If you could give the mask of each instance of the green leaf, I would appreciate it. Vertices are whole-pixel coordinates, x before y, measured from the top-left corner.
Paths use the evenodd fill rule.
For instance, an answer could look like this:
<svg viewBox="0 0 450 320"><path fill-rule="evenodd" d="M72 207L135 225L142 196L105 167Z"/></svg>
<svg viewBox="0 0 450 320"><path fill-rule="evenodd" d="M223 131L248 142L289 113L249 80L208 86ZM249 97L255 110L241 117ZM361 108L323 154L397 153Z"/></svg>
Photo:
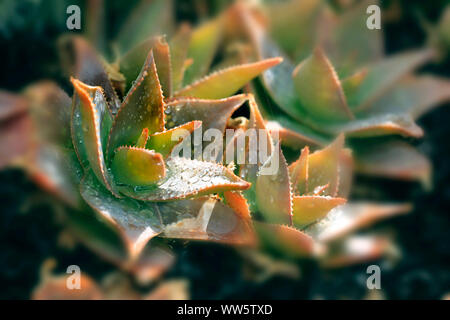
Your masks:
<svg viewBox="0 0 450 320"><path fill-rule="evenodd" d="M265 71L262 75L262 81L267 91L276 104L284 111L295 119L302 123L308 122L308 125L311 121L305 113L301 104L295 92L294 84L291 77L294 70L294 66L287 56L283 54L274 42L268 37L263 28L251 15L247 10L241 10L240 12L243 22L245 30L248 34L255 49L258 58L262 60L277 57L282 57L283 62L276 66Z"/></svg>
<svg viewBox="0 0 450 320"><path fill-rule="evenodd" d="M157 68L158 76L159 77L163 93L165 97L172 97L172 70L170 50L169 45L166 41L164 37L159 37L154 47L153 51Z"/></svg>
<svg viewBox="0 0 450 320"><path fill-rule="evenodd" d="M235 110L243 104L248 98L246 95L242 94L222 99L216 100L185 98L178 98L168 101L165 107L165 111L168 129L179 126L191 121L198 120L202 122L202 128L203 132L212 128L218 129L223 133L225 132L225 128L229 119Z"/></svg>
<svg viewBox="0 0 450 320"><path fill-rule="evenodd" d="M173 87L174 90L179 90L182 85L185 71L185 62L187 58L190 41L192 32L190 27L186 24L182 24L178 31L171 40L169 44L170 48L172 65L172 69Z"/></svg>
<svg viewBox="0 0 450 320"><path fill-rule="evenodd" d="M321 49L315 49L311 56L299 64L293 72L293 79L297 95L300 102L310 115L316 119L327 121L337 121L353 119L354 117L347 104L345 96L339 79L333 67Z"/></svg>
<svg viewBox="0 0 450 320"><path fill-rule="evenodd" d="M130 146L135 144L144 128L148 128L150 134L164 130L164 105L162 93L157 73L152 50L147 57L146 61L137 80L126 96L114 120L109 138L108 146L109 156L117 147L126 145Z"/></svg>
<svg viewBox="0 0 450 320"><path fill-rule="evenodd" d="M151 49L153 51L156 67L163 91L166 97L170 97L172 91L171 74L170 67L171 69L171 59L168 45L164 37L160 36L152 37L142 42L128 51L125 55L121 57L118 63L119 65L120 72L125 76L127 85L125 89L129 90L139 74L141 70Z"/></svg>
<svg viewBox="0 0 450 320"><path fill-rule="evenodd" d="M253 95L249 95L250 118L244 129L247 130L256 130L256 137L253 138L256 144L257 145L252 145L251 141L244 136L247 132L237 130L234 137L226 147L225 161L228 153L235 154L234 150L238 149L237 139L245 138L245 161L237 161L240 162L245 162L239 165L239 175L249 182L253 184L257 181L257 175L263 165L270 157L274 152L274 147L272 138L268 130L266 129L265 122L260 112ZM257 210L256 197L257 197L255 188L251 188L251 189L243 191L251 206L252 210ZM256 152L257 160L250 164L250 152ZM266 146L265 150L262 146ZM256 150L250 148L255 148L257 146Z"/></svg>
<svg viewBox="0 0 450 320"><path fill-rule="evenodd" d="M172 6L173 6L172 0L141 0L139 4L135 7L125 22L120 29L120 31L116 39L116 43L120 52L122 53L126 52L138 44L151 36L154 36L158 34L167 34L170 30L172 26L173 20L172 14L173 10Z"/></svg>
<svg viewBox="0 0 450 320"><path fill-rule="evenodd" d="M230 170L218 164L208 162L175 157L166 161L166 177L154 187L130 188L132 187L120 187L121 192L132 198L145 201L163 201L179 199L189 197L198 196L230 190L242 190L250 188L250 184L234 175Z"/></svg>
<svg viewBox="0 0 450 320"><path fill-rule="evenodd" d="M350 99L354 96L360 87L366 76L367 76L368 70L367 68L364 68L359 71L345 78L341 81L342 87L344 91L346 97L350 97ZM350 106L353 107L355 106Z"/></svg>
<svg viewBox="0 0 450 320"><path fill-rule="evenodd" d="M438 106L443 103L450 100L450 80L429 75L422 75L420 76L410 76L400 82L388 93L374 103L367 111L370 114L396 113L397 114L410 114L415 120L427 112L434 107Z"/></svg>
<svg viewBox="0 0 450 320"><path fill-rule="evenodd" d="M297 228L301 228L306 226L314 222L323 218L327 215L329 211L337 206L344 204L346 200L342 198L336 198L320 196L294 196L293 199L293 223Z"/></svg>
<svg viewBox="0 0 450 320"><path fill-rule="evenodd" d="M149 133L148 128L144 128L142 131L140 136L136 144L136 147L139 148L145 148L146 145L149 137Z"/></svg>
<svg viewBox="0 0 450 320"><path fill-rule="evenodd" d="M184 78L184 84L188 84L200 78L206 74L212 62L222 36L222 21L221 17L218 17L201 25L193 30L187 56L193 60L193 64L186 70Z"/></svg>
<svg viewBox="0 0 450 320"><path fill-rule="evenodd" d="M174 147L178 144L185 138L190 135L193 131L201 126L201 121L192 121L183 125L161 132L151 135L149 140L146 146L146 148L151 150L155 150L161 154L164 159L170 156L170 154Z"/></svg>
<svg viewBox="0 0 450 320"><path fill-rule="evenodd" d="M306 194L308 191L308 175L309 171L308 167L309 159L309 149L310 148L306 147L302 149L301 154L298 160L293 163L289 166L289 172L294 194L299 195Z"/></svg>
<svg viewBox="0 0 450 320"><path fill-rule="evenodd" d="M206 77L199 80L175 93L175 96L181 96L194 97L204 99L218 99L225 98L233 94L248 82L265 70L280 63L282 59L278 58L274 58L252 63L239 65L224 69L211 74Z"/></svg>
<svg viewBox="0 0 450 320"><path fill-rule="evenodd" d="M91 208L97 212L99 216L107 221L117 230L124 240L126 245L127 250L132 258L136 258L141 252L148 241L162 231L161 219L158 215L153 204L144 203L125 198L119 199L115 197L96 182L92 175L88 174L83 180L80 186L81 195Z"/></svg>
<svg viewBox="0 0 450 320"><path fill-rule="evenodd" d="M315 189L327 186L325 190L325 194L331 196L336 196L339 186L339 174L340 160L344 143L344 136L340 134L332 144L321 150L316 151L308 156L308 170L307 181L298 180L297 187L299 191L304 190L308 193L315 193Z"/></svg>
<svg viewBox="0 0 450 320"><path fill-rule="evenodd" d="M273 37L286 52L295 57L305 58L306 52L310 53L316 37L316 25L323 2L320 0L293 0L291 1L278 2L269 4L266 9L267 17L270 21L269 28Z"/></svg>
<svg viewBox="0 0 450 320"><path fill-rule="evenodd" d="M135 186L143 186L152 185L164 178L166 172L163 158L161 154L150 150L133 147L127 147L119 147L116 151L111 166L111 170L117 183L125 184Z"/></svg>
<svg viewBox="0 0 450 320"><path fill-rule="evenodd" d="M297 150L309 145L316 146L321 144L317 140L313 139L309 136L283 126L277 121L267 121L266 126L269 131L272 135L275 134L278 136L281 141L282 145Z"/></svg>
<svg viewBox="0 0 450 320"><path fill-rule="evenodd" d="M328 125L326 129L335 134L342 132L346 134L346 136L358 138L384 136L389 135L398 135L414 137L418 138L423 136L423 130L416 124L411 116L407 114L403 114L387 113L388 114L371 115L367 115L366 118L357 119L345 124L340 124Z"/></svg>
<svg viewBox="0 0 450 320"><path fill-rule="evenodd" d="M368 66L368 72L356 93L352 96L348 97L349 104L357 109L357 111L365 110L377 99L381 97L402 77L416 68L428 61L433 55L433 51L429 49L423 49L414 51L393 55L375 64Z"/></svg>
<svg viewBox="0 0 450 320"><path fill-rule="evenodd" d="M292 224L292 196L288 168L286 161L282 153L280 144L273 149L272 154L260 169L255 185L256 203L260 212L263 214L265 221L271 223L288 224Z"/></svg>
<svg viewBox="0 0 450 320"><path fill-rule="evenodd" d="M322 37L322 43L331 60L341 75L347 75L353 73L355 69L381 59L384 52L382 30L378 29L370 30L366 25L369 16L366 11L370 5L379 5L379 1L371 0L365 0L358 3L352 8L346 11L341 15L337 17L333 16L324 21L321 21L322 33L318 35Z"/></svg>
<svg viewBox="0 0 450 320"><path fill-rule="evenodd" d="M78 121L73 122L73 129L74 145L77 150L80 157L85 157L94 174L105 187L114 193L114 186L112 183L105 164L104 155L102 136L102 132L109 132L111 120L106 120L111 118L103 93L102 88L89 86L76 79L71 79L74 86L76 94L74 108L74 114L73 118L78 118ZM82 164L85 161L81 158Z"/></svg>

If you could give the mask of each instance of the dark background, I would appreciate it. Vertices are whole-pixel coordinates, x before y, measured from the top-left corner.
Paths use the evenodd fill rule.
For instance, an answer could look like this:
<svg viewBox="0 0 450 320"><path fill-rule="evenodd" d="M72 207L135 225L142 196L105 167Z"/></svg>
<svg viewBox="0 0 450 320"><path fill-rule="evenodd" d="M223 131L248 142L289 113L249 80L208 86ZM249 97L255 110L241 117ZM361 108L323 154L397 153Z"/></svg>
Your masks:
<svg viewBox="0 0 450 320"><path fill-rule="evenodd" d="M424 138L414 143L431 158L434 167L433 190L426 193L419 184L357 177L357 186L369 186L374 191L371 197L383 200L409 201L414 204L414 210L411 214L385 221L379 227L395 228L402 255L400 263L382 273L382 288L386 299L440 299L450 292L450 218L450 147L450 109L448 104L425 115L419 122L426 134ZM87 273L95 278L100 278L114 267L102 261L80 245L72 252L61 250L57 245L57 236L60 229L50 206L44 204L32 205L39 189L19 170L0 171L0 299L27 299L38 280L41 263L48 257L56 257L60 266L76 263ZM174 242L173 246L178 256L175 266L170 269L166 277L189 278L192 298L214 299L229 298L271 298L280 299L303 298L317 298L334 299L343 298L360 299L366 296L366 264L332 271L322 271L312 262L304 262L303 277L297 283L288 278L276 277L259 285L244 280L242 273L242 259L233 249L218 245L199 243ZM60 68L55 43L56 37L65 32L65 6L52 6L46 1L7 1L0 1L0 81L0 88L16 91L21 89L27 84L43 78L51 78L67 89L67 83ZM398 0L403 12L398 20L387 22L383 25L387 52L391 53L424 45L426 37L416 13L435 23L448 1ZM135 1L108 1L107 19L118 22L109 25L120 25L121 17L126 15ZM176 1L176 19L195 21L198 17L191 2ZM450 58L437 64L426 66L424 71L450 77ZM105 30L109 38L117 32L117 28ZM383 7L389 7L393 1L382 1Z"/></svg>

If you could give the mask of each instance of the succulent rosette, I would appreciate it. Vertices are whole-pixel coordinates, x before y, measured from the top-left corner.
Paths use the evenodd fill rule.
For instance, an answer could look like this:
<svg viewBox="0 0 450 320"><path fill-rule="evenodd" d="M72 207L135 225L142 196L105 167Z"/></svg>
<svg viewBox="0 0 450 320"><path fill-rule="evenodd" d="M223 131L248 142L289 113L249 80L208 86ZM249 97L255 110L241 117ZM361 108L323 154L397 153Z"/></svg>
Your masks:
<svg viewBox="0 0 450 320"><path fill-rule="evenodd" d="M387 236L367 233L354 238L354 231L367 227L380 219L410 210L408 205L346 202L351 188L355 154L357 171L413 179L428 180L429 163L404 141L394 138L387 143L373 137L398 134L417 137L423 133L413 120L432 105L449 97L447 80L421 76L403 76L433 55L429 49L387 58L382 57L378 38L368 45L364 34L349 44L345 33L356 18L353 13L330 21L333 31L321 49L314 49L315 34L306 31L300 43L287 25L300 23L311 29L324 7L320 1L306 1L266 7L274 11L267 27L262 13L240 3L194 28L187 25L175 26L166 15L170 1L143 1L123 27L115 42L117 52L113 59L105 59L83 36L67 36L60 39L61 56L73 89L72 97L52 82L44 81L28 86L20 96L1 92L1 166L15 164L26 170L40 186L68 204L62 218L69 230L94 251L146 282L160 275L175 259L164 239L206 240L240 246L240 252L257 262L256 247L291 259L318 258L322 265L332 267L378 258L393 248ZM181 156L175 151L199 132L201 136L210 129L218 131L225 142L223 152L215 159ZM258 130L256 146L264 143L267 152L254 163L236 161L234 153L242 137L244 158L248 159L254 147L248 138L252 130ZM301 152L297 160L288 164L282 149L282 144ZM230 142L225 138L227 128L236 131ZM369 50L354 57L354 46ZM95 34L87 32L92 43L99 42ZM238 117L234 116L237 109L249 111ZM398 155L409 159L406 169ZM261 74L260 82L250 82ZM302 60L296 68L292 61ZM285 19L277 19L288 12ZM152 36L164 33L169 36Z"/></svg>
<svg viewBox="0 0 450 320"><path fill-rule="evenodd" d="M268 127L283 136L284 145L297 149L305 145L320 146L342 133L346 135L355 157L355 168L358 173L410 181L421 181L425 186L430 186L431 165L428 159L407 141L424 136L423 131L415 121L426 112L450 99L450 83L447 79L425 74L413 74L415 70L437 57L439 52L434 45L385 56L382 29L370 29L366 27L367 7L377 3L373 1L347 4L338 12L325 1L317 0L293 0L280 3L270 2L257 6L241 4L230 10L229 14L235 17L253 55L258 59L282 56L284 62L262 74L260 83L253 86L252 90L257 96L264 114L269 120ZM440 24L430 32L430 39L441 39L439 43L444 44L445 15Z"/></svg>

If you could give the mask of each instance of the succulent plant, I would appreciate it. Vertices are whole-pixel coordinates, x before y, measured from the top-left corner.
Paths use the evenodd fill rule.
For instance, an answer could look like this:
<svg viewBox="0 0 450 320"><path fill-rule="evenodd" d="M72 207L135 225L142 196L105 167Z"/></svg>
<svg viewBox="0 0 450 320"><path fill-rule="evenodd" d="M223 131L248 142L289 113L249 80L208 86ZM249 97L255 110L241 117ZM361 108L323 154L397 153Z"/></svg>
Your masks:
<svg viewBox="0 0 450 320"><path fill-rule="evenodd" d="M352 251L352 232L387 216L407 211L409 206L366 203L344 203L350 189L353 163L351 151L344 147L344 135L338 135L332 143L324 147L338 129L328 134L316 133L316 117L325 122L327 130L340 125L354 112L343 103L342 86L323 52L318 50L297 70L295 80L291 79L292 70L288 60L282 61L272 45L268 46L265 31L245 7L237 6L194 29L182 24L168 42L161 36L148 36L149 25L143 33L138 32L146 20L134 19L123 29L131 31L118 37L119 55L109 63L81 36L66 37L60 41L63 61L71 76L74 92L72 99L53 82L42 82L28 86L20 96L4 92L0 95L1 109L1 166L13 163L23 167L38 184L70 205L64 216L66 225L82 241L99 254L145 281L157 277L174 259L162 238L205 240L252 247L259 245L288 257L319 257L324 265L335 266L380 256L391 246L385 237L369 236L361 240L368 242L362 251ZM268 156L255 163L227 163L227 167L215 162L174 156L172 150L191 137L191 133L215 128L224 135L226 129L241 129L224 149L222 162L240 137L253 129L261 130L268 147ZM262 72L267 91L287 114L301 116L313 130L284 116L300 133L283 129L284 122L279 118L266 122L258 108L267 101L259 92L233 95ZM233 65L243 57L226 57L213 65L221 40L226 44L242 31L236 29L243 21L261 56L268 55L267 59ZM297 147L309 144L325 148L310 153L309 147L304 147L298 160L288 165L280 145L287 142ZM302 91L306 82L333 91L333 95L313 96L323 91L309 91L297 99L294 88ZM356 89L367 75L359 73L346 82L350 91ZM233 118L233 112L248 103L249 118ZM162 9L145 4L138 12L146 17ZM260 173L274 162L278 163L278 170L271 175ZM299 98L313 109L295 109ZM251 143L244 139L247 159ZM341 106L331 113L320 108ZM227 67L205 76L218 66ZM415 56L422 59L428 52Z"/></svg>
<svg viewBox="0 0 450 320"><path fill-rule="evenodd" d="M236 6L229 14L235 16L244 35L258 59L282 56L284 62L264 72L261 77L261 85L256 85L251 89L260 101L264 115L269 118L268 129L278 130L287 146L297 149L305 145L320 146L341 133L345 133L354 152L356 171L365 174L408 180L419 180L429 186L431 169L429 161L403 138L420 138L424 132L414 121L433 107L450 99L450 82L446 79L428 75L413 75L412 71L436 56L436 50L428 47L387 56L383 54L382 30L369 30L366 26L366 7L375 1L364 1L343 10L338 14L323 0L291 0L280 3L268 3L255 8L242 4Z"/></svg>

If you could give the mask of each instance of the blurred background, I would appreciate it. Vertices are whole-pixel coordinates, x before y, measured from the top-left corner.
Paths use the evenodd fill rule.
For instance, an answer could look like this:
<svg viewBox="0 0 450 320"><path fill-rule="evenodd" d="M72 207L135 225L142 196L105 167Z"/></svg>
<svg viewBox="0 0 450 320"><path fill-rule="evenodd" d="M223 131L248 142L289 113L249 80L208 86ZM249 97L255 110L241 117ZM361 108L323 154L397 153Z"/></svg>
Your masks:
<svg viewBox="0 0 450 320"><path fill-rule="evenodd" d="M141 285L129 280L135 291L150 292L171 281L178 281L177 289L184 292L179 296L194 299L354 299L374 298L397 299L442 299L450 295L450 218L450 149L449 145L450 129L450 105L445 105L428 113L418 121L425 132L425 137L410 141L432 160L433 167L432 190L426 190L418 183L405 182L357 176L351 198L386 201L409 202L413 204L413 212L377 224L375 228L395 231L395 238L402 257L394 264L384 260L335 269L321 269L315 261L299 261L301 273L293 276L287 271L257 282L247 276L249 267L235 249L221 245L197 242L171 241L170 245L176 257L172 266L159 278L149 284ZM103 260L82 245L75 243L64 234L54 207L39 200L43 192L19 169L8 169L0 171L0 299L29 299L40 280L44 267L55 261L54 274L65 273L67 265L78 264L83 272L99 283L113 274L114 281L125 281L117 273L115 266ZM59 62L56 39L67 32L65 10L69 4L78 4L84 14L88 5L96 5L102 1L90 1L0 0L0 88L15 92L40 79L51 79L70 93L70 86ZM393 53L420 46L426 42L427 37L421 19L436 23L449 2L445 0L383 0L380 5L387 13L383 21L383 28L386 54ZM213 1L199 0L185 1L175 0L170 8L177 23L184 21L195 24L222 11L233 1ZM139 1L104 1L103 17L108 23L102 32L106 41L118 33L121 24ZM382 290L369 291L366 286L367 266L375 263L382 266ZM450 57L427 66L423 71L450 78ZM109 47L100 41L97 45L108 53Z"/></svg>

